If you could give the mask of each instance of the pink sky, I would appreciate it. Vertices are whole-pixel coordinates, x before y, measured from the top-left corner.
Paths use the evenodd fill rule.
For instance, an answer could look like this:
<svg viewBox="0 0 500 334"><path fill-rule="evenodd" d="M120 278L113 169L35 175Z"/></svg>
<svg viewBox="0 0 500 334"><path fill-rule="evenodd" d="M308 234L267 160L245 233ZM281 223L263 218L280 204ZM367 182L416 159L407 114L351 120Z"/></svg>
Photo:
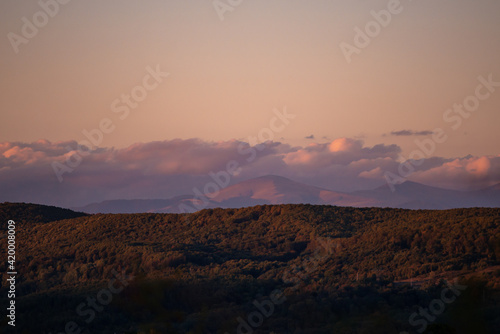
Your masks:
<svg viewBox="0 0 500 334"><path fill-rule="evenodd" d="M285 109L295 117L273 134L274 144L242 169L236 180L264 174L278 174L340 190L367 188L382 184L384 171L396 171L401 159L422 158L426 160L408 179L449 188L476 188L498 182L500 82L500 2L492 0L466 1L385 1L244 1L230 11L218 13L211 1L69 1L66 5L54 0L24 2L8 0L0 4L0 87L0 141L3 155L0 160L0 187L9 190L12 199L35 199L49 192L56 201L81 202L94 195L105 199L120 195L162 197L188 188L237 154L237 143L250 143L272 125L276 110ZM60 184L51 167L54 161L64 162L71 153L64 147L88 140L86 133L93 133L98 142L93 152ZM348 62L341 45L357 45L356 31L376 24L379 28ZM382 25L375 20L391 8L397 8ZM30 37L27 25L43 19L47 17ZM435 143L428 155L422 147L431 140ZM166 188L147 192L156 183ZM466 103L472 111L458 108Z"/></svg>

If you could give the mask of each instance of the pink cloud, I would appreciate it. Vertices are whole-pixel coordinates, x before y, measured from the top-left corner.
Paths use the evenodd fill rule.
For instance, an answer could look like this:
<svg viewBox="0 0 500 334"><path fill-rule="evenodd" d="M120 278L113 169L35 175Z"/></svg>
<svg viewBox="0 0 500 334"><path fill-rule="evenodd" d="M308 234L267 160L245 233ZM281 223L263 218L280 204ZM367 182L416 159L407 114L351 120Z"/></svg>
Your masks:
<svg viewBox="0 0 500 334"><path fill-rule="evenodd" d="M336 139L330 143L329 148L330 152L339 152L354 151L358 151L362 149L362 143L361 141L348 138L340 138Z"/></svg>
<svg viewBox="0 0 500 334"><path fill-rule="evenodd" d="M470 173L479 176L487 176L489 171L491 167L491 163L488 157L483 156L473 161L467 163L466 167L464 168Z"/></svg>
<svg viewBox="0 0 500 334"><path fill-rule="evenodd" d="M384 172L379 166L368 171L364 171L359 174L359 177L363 178L372 179L379 179L384 176Z"/></svg>
<svg viewBox="0 0 500 334"><path fill-rule="evenodd" d="M451 189L462 189L464 190L481 188L496 184L500 182L500 155L498 156L466 157L453 160L423 171L419 171L410 177L414 181L438 186Z"/></svg>
<svg viewBox="0 0 500 334"><path fill-rule="evenodd" d="M209 174L225 170L228 161L237 161L239 168L238 173L231 178L232 183L259 176L271 174L280 175L299 181L334 190L347 191L373 188L385 183L384 172L389 171L396 173L399 165L397 158L401 150L398 146L381 144L370 147L365 145L360 139L340 138L326 143L315 143L302 147L294 147L277 142L268 142L257 147L251 147L248 143L235 140L219 142L209 142L198 139L183 140L179 139L146 143L138 143L122 149L108 148L98 148L86 155L72 172L64 174L64 182L59 183L51 165L55 161L65 163L67 158L75 157L77 145L75 141L50 142L43 139L32 143L8 142L0 143L0 186L2 190L0 201L22 201L65 206L77 206L106 199L125 198L166 198L183 194L192 194L193 187L200 186L211 180ZM435 157L427 159L409 178L414 181L449 188L465 188L486 186L500 182L500 156L487 157L469 157L451 160Z"/></svg>

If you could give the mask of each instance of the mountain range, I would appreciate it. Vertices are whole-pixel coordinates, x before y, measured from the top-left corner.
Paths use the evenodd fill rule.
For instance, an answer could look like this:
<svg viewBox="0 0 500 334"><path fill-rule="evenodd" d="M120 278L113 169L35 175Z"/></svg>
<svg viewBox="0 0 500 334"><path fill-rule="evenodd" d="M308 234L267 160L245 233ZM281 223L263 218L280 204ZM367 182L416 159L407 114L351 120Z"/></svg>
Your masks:
<svg viewBox="0 0 500 334"><path fill-rule="evenodd" d="M204 195L184 195L166 199L125 199L109 200L71 209L88 213L140 213L144 212L159 213L181 213L197 211L208 208L237 208L270 204L303 204L326 205L357 207L384 207L414 209L445 209L475 207L500 207L500 184L480 190L470 191L461 191L438 188L409 181L396 185L393 192L387 184L372 190L357 191L352 193L339 192L297 182L284 177L273 175L268 175L244 181L227 187L215 193Z"/></svg>

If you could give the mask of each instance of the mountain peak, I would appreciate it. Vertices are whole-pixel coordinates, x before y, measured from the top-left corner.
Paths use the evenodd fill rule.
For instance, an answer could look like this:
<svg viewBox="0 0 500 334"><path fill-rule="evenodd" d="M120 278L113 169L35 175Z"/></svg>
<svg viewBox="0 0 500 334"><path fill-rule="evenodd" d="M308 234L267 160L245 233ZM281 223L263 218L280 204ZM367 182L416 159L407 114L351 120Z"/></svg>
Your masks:
<svg viewBox="0 0 500 334"><path fill-rule="evenodd" d="M377 201L349 194L332 191L322 188L294 181L282 176L274 175L266 175L259 177L244 181L221 190L211 199L217 202L223 207L240 207L246 200L250 203L269 204L325 204L347 206L373 206Z"/></svg>

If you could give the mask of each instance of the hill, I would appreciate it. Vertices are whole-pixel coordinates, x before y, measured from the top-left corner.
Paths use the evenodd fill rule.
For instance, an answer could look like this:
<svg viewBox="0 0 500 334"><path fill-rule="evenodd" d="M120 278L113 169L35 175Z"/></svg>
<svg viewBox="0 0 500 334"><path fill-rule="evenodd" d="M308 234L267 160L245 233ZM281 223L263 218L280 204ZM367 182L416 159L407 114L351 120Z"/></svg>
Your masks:
<svg viewBox="0 0 500 334"><path fill-rule="evenodd" d="M99 214L38 224L27 224L18 234L18 282L19 330L28 333L61 332L68 321L75 321L81 329L96 333L237 333L240 319L246 319L278 291L282 299L259 324L251 328L254 333L394 333L416 330L407 319L420 307L425 307L448 286L446 282L458 277L467 290L433 323L428 323L429 330L435 325L449 332L464 333L477 332L494 333L500 322L500 272L497 268L500 264L500 209L461 209L442 211L417 211L397 209L362 208L301 205L266 205L240 209L206 209L190 215L144 213L140 214ZM82 316L77 312L78 305L106 290L116 274L122 272L133 278L105 305L101 305L90 323L88 315ZM6 286L0 288L0 302L5 306ZM7 265L3 262L0 271L5 274ZM412 286L413 280L424 283Z"/></svg>
<svg viewBox="0 0 500 334"><path fill-rule="evenodd" d="M52 206L41 205L25 203L10 203L6 202L0 204L0 216L1 228L5 230L6 222L11 219L19 223L31 223L29 224L45 223L59 220L75 218L88 215L82 212L77 212L67 209L60 208Z"/></svg>

